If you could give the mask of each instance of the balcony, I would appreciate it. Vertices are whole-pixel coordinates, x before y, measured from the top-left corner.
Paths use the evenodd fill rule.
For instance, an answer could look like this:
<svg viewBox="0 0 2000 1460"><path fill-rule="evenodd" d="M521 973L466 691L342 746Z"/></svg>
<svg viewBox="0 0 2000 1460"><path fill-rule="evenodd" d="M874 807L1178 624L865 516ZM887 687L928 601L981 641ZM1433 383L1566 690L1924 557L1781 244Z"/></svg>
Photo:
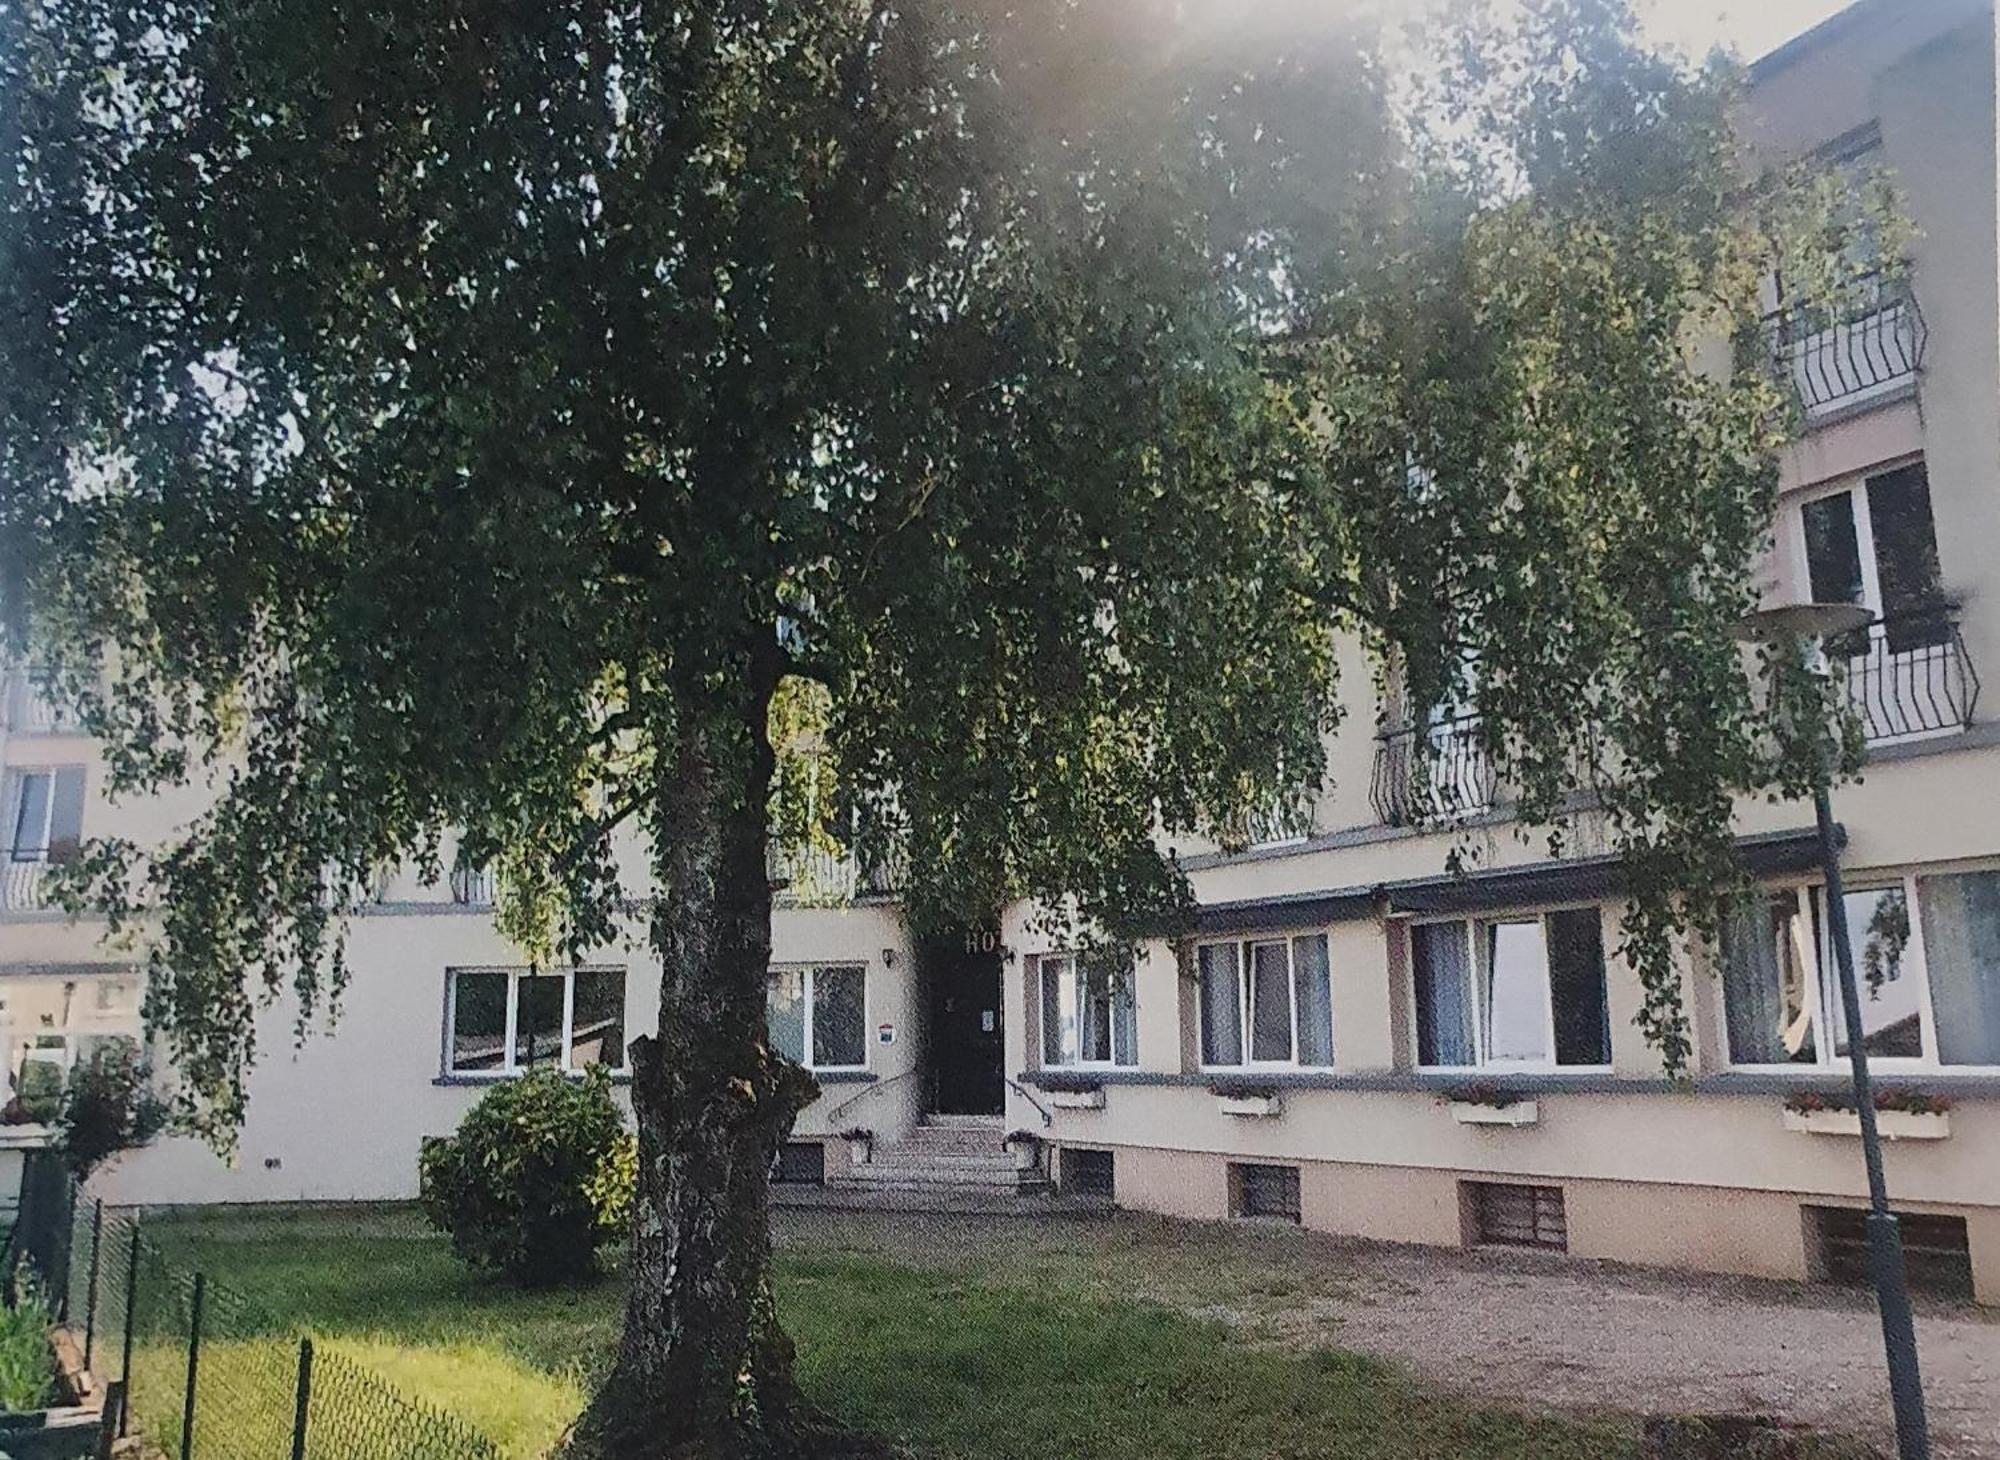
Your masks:
<svg viewBox="0 0 2000 1460"><path fill-rule="evenodd" d="M1784 307L1765 317L1765 331L1777 371L1797 393L1809 423L1896 393L1913 384L1923 364L1929 332L1914 295L1905 284L1875 277L1858 283L1853 303L1834 312L1807 304Z"/></svg>
<svg viewBox="0 0 2000 1460"><path fill-rule="evenodd" d="M1963 731L1971 726L1981 682L1962 636L1957 605L1940 604L1881 618L1828 648L1834 657L1846 659L1845 690L1870 745L1894 744Z"/></svg>
<svg viewBox="0 0 2000 1460"><path fill-rule="evenodd" d="M1374 809L1385 825L1402 826L1447 823L1490 810L1496 802L1497 778L1481 741L1481 719L1470 714L1423 727L1405 726L1378 735L1369 795Z"/></svg>
<svg viewBox="0 0 2000 1460"><path fill-rule="evenodd" d="M62 702L55 693L51 676L37 670L17 670L6 675L0 686L0 713L8 730L16 735L51 735L79 733L82 727L74 707Z"/></svg>
<svg viewBox="0 0 2000 1460"><path fill-rule="evenodd" d="M845 906L863 898L893 895L901 881L893 861L877 861L866 863L851 849L821 845L798 847L781 845L774 837L769 846L768 863L771 885L785 902L801 906Z"/></svg>
<svg viewBox="0 0 2000 1460"><path fill-rule="evenodd" d="M449 886L453 902L459 906L483 908L492 906L495 899L495 879L491 869L484 867L458 866L449 874Z"/></svg>
<svg viewBox="0 0 2000 1460"><path fill-rule="evenodd" d="M0 862L0 911L13 912L41 911L53 905L48 884L50 863L40 859L17 859L9 853Z"/></svg>

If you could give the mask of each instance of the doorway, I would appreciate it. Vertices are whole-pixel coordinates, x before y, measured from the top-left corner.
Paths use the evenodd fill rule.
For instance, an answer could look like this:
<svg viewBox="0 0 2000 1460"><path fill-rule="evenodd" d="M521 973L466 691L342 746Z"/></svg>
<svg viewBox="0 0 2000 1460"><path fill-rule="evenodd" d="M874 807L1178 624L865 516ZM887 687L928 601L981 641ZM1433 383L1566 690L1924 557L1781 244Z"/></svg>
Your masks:
<svg viewBox="0 0 2000 1460"><path fill-rule="evenodd" d="M967 928L924 938L920 947L919 967L925 990L928 1112L935 1114L1000 1116L1004 1110L1004 1006L1002 996L1002 958L996 929Z"/></svg>

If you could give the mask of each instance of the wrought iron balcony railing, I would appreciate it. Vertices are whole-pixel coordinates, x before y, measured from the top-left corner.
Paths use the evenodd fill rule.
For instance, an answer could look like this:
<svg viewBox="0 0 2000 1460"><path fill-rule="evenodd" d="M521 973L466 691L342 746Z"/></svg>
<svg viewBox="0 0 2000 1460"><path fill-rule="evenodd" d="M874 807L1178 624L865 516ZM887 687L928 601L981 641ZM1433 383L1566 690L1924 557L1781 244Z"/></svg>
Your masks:
<svg viewBox="0 0 2000 1460"><path fill-rule="evenodd" d="M1915 379L1923 364L1929 332L1915 297L1905 283L1874 278L1857 285L1857 302L1834 311L1807 304L1785 306L1766 317L1765 330L1778 372L1798 394L1809 420L1892 393Z"/></svg>
<svg viewBox="0 0 2000 1460"><path fill-rule="evenodd" d="M454 904L471 907L489 907L494 902L495 880L490 868L460 866L454 868L449 877L449 886Z"/></svg>
<svg viewBox="0 0 2000 1460"><path fill-rule="evenodd" d="M1828 646L1833 657L1846 659L1846 693L1871 745L1897 742L1965 730L1971 725L1981 683L1961 632L1957 605L1942 603L1883 618Z"/></svg>
<svg viewBox="0 0 2000 1460"><path fill-rule="evenodd" d="M890 895L898 889L901 880L894 862L876 859L865 863L852 849L820 846L784 846L774 838L768 852L769 875L773 887L786 902L808 906L841 906L863 897Z"/></svg>
<svg viewBox="0 0 2000 1460"><path fill-rule="evenodd" d="M1388 825L1407 826L1451 821L1492 809L1497 793L1497 775L1480 739L1480 716L1468 715L1426 726L1407 726L1384 732L1377 739L1371 782L1371 802L1379 818Z"/></svg>
<svg viewBox="0 0 2000 1460"><path fill-rule="evenodd" d="M10 852L0 852L0 909L7 911L35 911L44 909L52 905L46 881L50 863L42 859L18 859Z"/></svg>

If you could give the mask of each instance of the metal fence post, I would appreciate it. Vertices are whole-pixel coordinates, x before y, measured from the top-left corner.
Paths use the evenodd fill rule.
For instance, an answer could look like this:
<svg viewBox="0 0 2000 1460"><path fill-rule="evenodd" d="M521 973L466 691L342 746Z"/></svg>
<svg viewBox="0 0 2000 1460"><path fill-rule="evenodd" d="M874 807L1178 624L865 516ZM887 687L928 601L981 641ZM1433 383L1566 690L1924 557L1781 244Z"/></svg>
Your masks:
<svg viewBox="0 0 2000 1460"><path fill-rule="evenodd" d="M313 1344L310 1336L302 1336L300 1340L291 1456L293 1460L305 1460L308 1422L310 1408L313 1355Z"/></svg>
<svg viewBox="0 0 2000 1460"><path fill-rule="evenodd" d="M197 1271L194 1278L191 1305L189 1340L180 1460L191 1460L193 1435L196 1413L200 1345L205 1295L205 1275Z"/></svg>
<svg viewBox="0 0 2000 1460"><path fill-rule="evenodd" d="M135 1218L130 1227L123 1328L123 1350L120 1382L126 1395L130 1393L136 1318L136 1301L140 1255L140 1225ZM129 1431L128 1420L130 1406L129 1402L121 1408L118 1418L118 1438L125 1438Z"/></svg>
<svg viewBox="0 0 2000 1460"><path fill-rule="evenodd" d="M93 1202L91 1255L87 1283L85 1324L84 1367L87 1373L92 1367L100 1270L103 1221L103 1200L98 1199Z"/></svg>

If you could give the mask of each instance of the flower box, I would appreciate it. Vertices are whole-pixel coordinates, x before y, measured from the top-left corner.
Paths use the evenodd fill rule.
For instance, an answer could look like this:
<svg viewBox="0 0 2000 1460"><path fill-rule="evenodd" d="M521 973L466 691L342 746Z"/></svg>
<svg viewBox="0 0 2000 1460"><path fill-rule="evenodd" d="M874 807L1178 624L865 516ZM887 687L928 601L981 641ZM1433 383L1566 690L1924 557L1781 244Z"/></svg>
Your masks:
<svg viewBox="0 0 2000 1460"><path fill-rule="evenodd" d="M1524 1127L1538 1124L1539 1115L1538 1102L1533 1100L1519 1100L1503 1105L1465 1101L1449 1101L1454 1120L1459 1124L1472 1125Z"/></svg>
<svg viewBox="0 0 2000 1460"><path fill-rule="evenodd" d="M1278 1116L1282 1109L1281 1097L1275 1093L1218 1094L1218 1106L1222 1113L1235 1117L1256 1118L1269 1118Z"/></svg>
<svg viewBox="0 0 2000 1460"><path fill-rule="evenodd" d="M1103 1087L1087 1089L1055 1090L1050 1093L1050 1103L1055 1109L1072 1110L1102 1110L1105 1104Z"/></svg>
<svg viewBox="0 0 2000 1460"><path fill-rule="evenodd" d="M1876 1117L1878 1131L1883 1140L1942 1140L1950 1135L1950 1115L1944 1111L1917 1112L1902 1110L1877 1110ZM1786 1108L1781 1114L1785 1129L1815 1135L1858 1136L1862 1133L1859 1112L1851 1109L1825 1108L1803 1111Z"/></svg>

